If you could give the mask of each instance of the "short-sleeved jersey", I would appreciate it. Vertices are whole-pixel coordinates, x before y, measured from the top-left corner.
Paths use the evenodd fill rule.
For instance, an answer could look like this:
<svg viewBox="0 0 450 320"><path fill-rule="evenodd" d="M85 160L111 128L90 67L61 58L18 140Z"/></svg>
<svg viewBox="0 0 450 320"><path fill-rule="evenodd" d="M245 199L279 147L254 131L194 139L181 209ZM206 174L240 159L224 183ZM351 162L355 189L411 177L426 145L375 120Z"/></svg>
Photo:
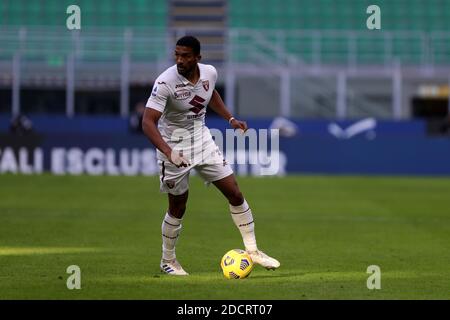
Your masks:
<svg viewBox="0 0 450 320"><path fill-rule="evenodd" d="M178 73L176 65L173 66L164 71L156 80L146 106L161 112L162 114L158 124L158 128L164 141L173 149L184 151L182 155L191 160L198 159L198 153L208 151L216 146L208 129L205 124L205 119L206 109L212 96L217 79L217 70L211 65L202 64L198 63L200 73L200 77L197 83L193 84L183 76ZM159 160L168 160L158 149L157 156Z"/></svg>

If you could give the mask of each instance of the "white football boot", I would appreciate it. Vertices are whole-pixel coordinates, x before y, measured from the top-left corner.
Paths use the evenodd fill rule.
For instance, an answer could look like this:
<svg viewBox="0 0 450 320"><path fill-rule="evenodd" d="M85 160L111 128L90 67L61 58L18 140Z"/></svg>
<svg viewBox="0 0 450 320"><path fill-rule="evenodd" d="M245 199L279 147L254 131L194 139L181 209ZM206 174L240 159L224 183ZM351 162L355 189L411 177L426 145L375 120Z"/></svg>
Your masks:
<svg viewBox="0 0 450 320"><path fill-rule="evenodd" d="M188 273L184 270L180 264L176 259L172 260L166 260L162 259L160 265L161 272L171 275L184 276L188 275Z"/></svg>
<svg viewBox="0 0 450 320"><path fill-rule="evenodd" d="M280 266L280 262L277 260L269 256L260 250L256 250L258 251L247 251L247 252L250 256L252 260L255 264L258 264L269 270L274 270Z"/></svg>

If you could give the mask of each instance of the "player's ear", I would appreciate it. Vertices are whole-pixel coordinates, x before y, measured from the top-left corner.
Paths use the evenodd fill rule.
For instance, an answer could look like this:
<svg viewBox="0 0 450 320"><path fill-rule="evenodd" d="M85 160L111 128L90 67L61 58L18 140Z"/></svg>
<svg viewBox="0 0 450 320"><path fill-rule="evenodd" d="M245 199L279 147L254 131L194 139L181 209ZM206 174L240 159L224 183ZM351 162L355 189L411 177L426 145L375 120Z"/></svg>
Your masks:
<svg viewBox="0 0 450 320"><path fill-rule="evenodd" d="M197 56L197 62L201 60L202 56L200 54L198 55Z"/></svg>

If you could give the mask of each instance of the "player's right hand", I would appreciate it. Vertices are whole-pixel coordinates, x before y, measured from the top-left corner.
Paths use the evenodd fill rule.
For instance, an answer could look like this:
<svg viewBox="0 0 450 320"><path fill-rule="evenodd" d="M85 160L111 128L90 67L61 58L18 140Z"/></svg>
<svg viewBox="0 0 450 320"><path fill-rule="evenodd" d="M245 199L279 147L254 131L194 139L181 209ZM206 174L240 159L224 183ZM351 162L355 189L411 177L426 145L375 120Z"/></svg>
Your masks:
<svg viewBox="0 0 450 320"><path fill-rule="evenodd" d="M235 129L241 129L243 134L244 133L248 130L248 128L247 123L245 121L241 121L236 119L233 119L231 122L231 126Z"/></svg>
<svg viewBox="0 0 450 320"><path fill-rule="evenodd" d="M173 164L179 168L181 167L185 167L190 166L190 162L186 159L183 157L181 152L173 149L170 155L170 159L169 159Z"/></svg>

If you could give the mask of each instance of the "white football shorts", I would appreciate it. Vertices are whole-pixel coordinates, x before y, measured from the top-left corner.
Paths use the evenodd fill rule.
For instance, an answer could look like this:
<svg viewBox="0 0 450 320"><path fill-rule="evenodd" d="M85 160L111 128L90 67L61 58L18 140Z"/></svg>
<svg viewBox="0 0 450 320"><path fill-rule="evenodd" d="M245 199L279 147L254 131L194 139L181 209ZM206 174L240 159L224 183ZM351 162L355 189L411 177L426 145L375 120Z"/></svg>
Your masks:
<svg viewBox="0 0 450 320"><path fill-rule="evenodd" d="M191 163L191 165L187 167L177 167L169 161L158 160L160 179L160 191L164 193L169 193L173 195L180 195L185 193L189 188L189 178L190 172L193 168L206 183L210 183L224 178L234 173L233 170L223 157L218 147L216 147L209 155L197 163Z"/></svg>

